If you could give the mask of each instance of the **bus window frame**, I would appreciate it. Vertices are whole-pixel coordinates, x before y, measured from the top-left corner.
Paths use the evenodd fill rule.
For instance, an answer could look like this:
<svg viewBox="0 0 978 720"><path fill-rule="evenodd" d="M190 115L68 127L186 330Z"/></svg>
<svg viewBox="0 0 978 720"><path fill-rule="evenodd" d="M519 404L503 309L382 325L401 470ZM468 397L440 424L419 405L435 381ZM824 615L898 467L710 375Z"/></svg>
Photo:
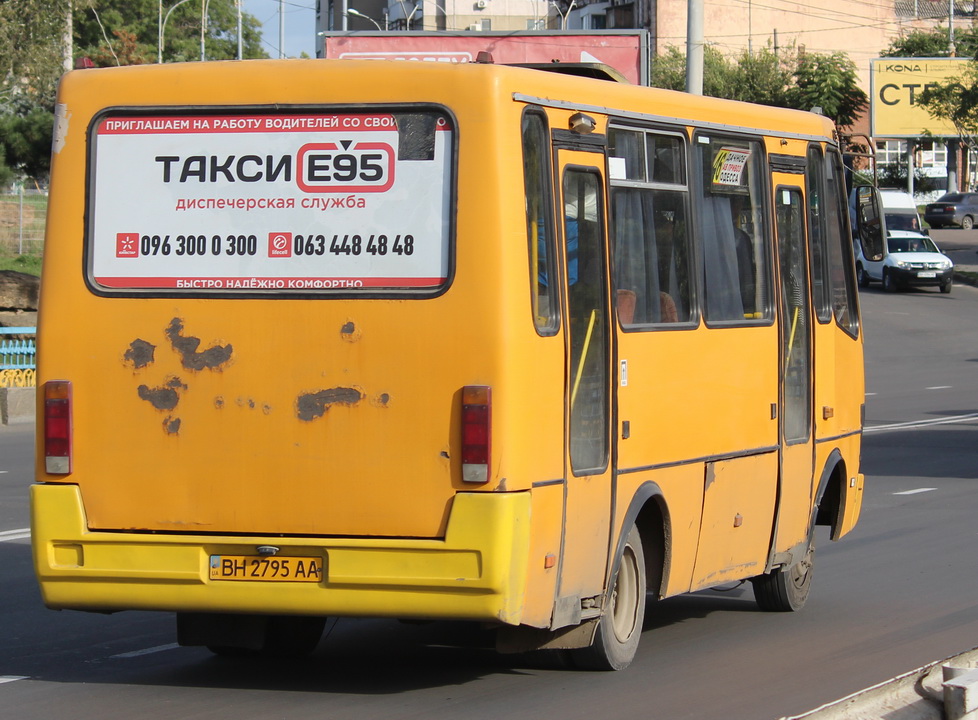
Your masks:
<svg viewBox="0 0 978 720"><path fill-rule="evenodd" d="M789 239L782 237L777 215L778 197L783 193L797 196L799 200L797 228L801 235L796 249L800 251L802 265L799 276L805 285L801 290L804 313L798 313L805 321L805 393L806 402L804 406L805 434L789 436L787 423L789 418L788 398L789 366L788 348L785 347L784 334L790 331L792 324L785 312L781 322L781 357L779 363L779 384L782 397L781 408L781 441L786 447L807 444L812 440L815 428L814 413L815 352L814 339L814 326L811 321L815 318L811 282L811 264L807 210L807 195L801 181L796 185L780 183L774 187L772 194L775 217L775 235L778 243L776 259L778 265L777 294L780 310L788 310L785 274L791 269L787 265L781 245Z"/></svg>
<svg viewBox="0 0 978 720"><path fill-rule="evenodd" d="M700 277L697 240L692 193L691 143L688 128L684 126L667 126L659 124L630 122L622 118L613 116L609 118L607 131L609 148L606 161L606 174L608 205L607 231L609 240L610 260L609 274L615 308L615 319L620 331L626 333L654 332L697 329L700 325L702 314L699 300L700 286ZM623 324L617 310L617 247L613 196L615 188L631 188L654 191L659 190L682 193L686 227L685 240L687 256L687 281L689 285L689 319L673 322L635 322ZM669 183L647 180L613 179L610 166L610 137L615 130L641 133L646 141L642 148L647 148L647 135L678 138L681 143L684 177L682 182Z"/></svg>
<svg viewBox="0 0 978 720"><path fill-rule="evenodd" d="M829 244L828 220L826 208L828 185L825 175L825 156L819 143L809 143L806 149L805 187L806 191L804 200L808 224L809 283L815 320L822 325L829 324L833 318L831 290L832 291L828 260ZM813 205L814 200L818 201L819 205Z"/></svg>
<svg viewBox="0 0 978 720"><path fill-rule="evenodd" d="M769 327L776 323L775 275L773 266L775 261L773 199L769 168L768 155L764 141L765 135L719 131L712 128L696 128L692 139L690 163L693 174L690 178L691 195L695 238L694 243L698 261L697 273L702 291L698 297L704 324L709 328ZM700 196L706 190L703 164L700 160L702 151L709 152L714 144L728 141L737 144L747 144L757 148L756 171L760 202L762 206L756 216L762 219L764 226L761 230L764 267L763 281L768 289L760 318L728 319L711 319L707 310L709 289L703 241L704 234L702 202ZM758 274L757 281L762 279Z"/></svg>
<svg viewBox="0 0 978 720"><path fill-rule="evenodd" d="M457 116L448 106L430 102L405 103L352 104L348 103L328 104L234 105L121 105L104 107L94 114L86 130L84 209L82 244L82 278L87 289L95 296L108 298L185 299L288 300L375 299L424 300L438 298L453 286L456 270L458 212L459 158L461 130ZM303 290L290 291L233 289L208 290L196 289L175 290L159 288L131 289L112 289L99 285L94 279L93 243L96 163L97 148L95 140L98 128L107 117L148 117L244 115L333 114L352 114L403 113L407 112L440 114L448 119L452 126L451 154L447 216L447 264L445 281L437 287L420 289L396 288L354 291L343 289Z"/></svg>
<svg viewBox="0 0 978 720"><path fill-rule="evenodd" d="M859 338L861 330L861 318L855 270L854 246L852 242L848 209L848 199L845 193L845 182L844 163L838 147L826 145L822 154L822 161L826 164L830 162L834 164L834 174L842 192L835 198L839 224L839 245L838 250L842 264L844 291L848 307L849 325L841 324L833 306L832 313L835 324L845 333L854 340ZM827 258L830 271L832 264L831 238L827 246L828 254ZM823 180L828 185L828 172L823 170ZM829 291L835 291L832 286Z"/></svg>
<svg viewBox="0 0 978 720"><path fill-rule="evenodd" d="M546 224L547 272L552 281L548 286L553 290L550 300L550 311L547 325L542 325L537 321L542 318L534 311L534 294L538 294L533 285L538 282L539 267L534 268L532 261L535 256L531 245L527 246L530 266L529 287L531 306L531 317L536 333L542 337L553 337L560 332L562 313L562 271L558 259L558 230L555 218L556 198L554 167L555 158L551 138L551 129L548 116L542 107L533 105L524 107L520 124L520 143L524 182L521 188L525 205L527 201L527 187L528 181L524 137L527 119L532 116L541 119L543 135L540 156L544 164L541 174L544 207L544 220Z"/></svg>

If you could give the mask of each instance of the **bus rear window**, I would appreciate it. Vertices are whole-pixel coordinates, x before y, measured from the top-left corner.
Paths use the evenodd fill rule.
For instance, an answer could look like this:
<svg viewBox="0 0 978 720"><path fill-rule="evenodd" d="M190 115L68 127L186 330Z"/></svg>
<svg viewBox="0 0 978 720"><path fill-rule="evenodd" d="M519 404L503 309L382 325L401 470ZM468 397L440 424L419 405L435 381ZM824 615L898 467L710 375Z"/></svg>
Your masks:
<svg viewBox="0 0 978 720"><path fill-rule="evenodd" d="M322 111L230 112L223 107L209 112L189 111L104 113L91 124L86 265L88 284L98 294L183 295L234 295L433 294L444 286L450 275L451 220L454 191L454 125L446 113L433 110Z"/></svg>

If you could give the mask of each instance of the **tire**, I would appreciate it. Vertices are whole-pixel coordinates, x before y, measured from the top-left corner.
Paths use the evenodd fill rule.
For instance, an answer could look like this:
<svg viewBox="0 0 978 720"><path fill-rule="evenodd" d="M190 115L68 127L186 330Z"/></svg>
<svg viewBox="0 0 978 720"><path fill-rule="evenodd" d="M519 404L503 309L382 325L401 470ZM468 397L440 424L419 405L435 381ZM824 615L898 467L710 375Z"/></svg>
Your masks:
<svg viewBox="0 0 978 720"><path fill-rule="evenodd" d="M868 288L870 285L870 279L868 275L861 264L857 264L856 270L857 278L858 285L863 288Z"/></svg>
<svg viewBox="0 0 978 720"><path fill-rule="evenodd" d="M892 277L888 271L884 269L882 279L882 284L884 291L892 293L897 291L896 283L893 281Z"/></svg>
<svg viewBox="0 0 978 720"><path fill-rule="evenodd" d="M962 230L971 230L974 226L974 219L969 215L967 215L962 218L961 225Z"/></svg>
<svg viewBox="0 0 978 720"><path fill-rule="evenodd" d="M639 530L633 525L626 539L609 592L606 598L605 613L600 619L591 647L570 651L573 662L579 668L597 670L620 670L626 668L634 658L642 631L646 604L646 578L645 559Z"/></svg>
<svg viewBox="0 0 978 720"><path fill-rule="evenodd" d="M803 608L810 593L813 571L814 543L810 540L807 552L800 561L790 566L779 568L769 573L751 578L755 599L760 609L769 612L794 612Z"/></svg>
<svg viewBox="0 0 978 720"><path fill-rule="evenodd" d="M952 281L948 279L948 281L940 285L940 292L946 294L950 294L952 289Z"/></svg>

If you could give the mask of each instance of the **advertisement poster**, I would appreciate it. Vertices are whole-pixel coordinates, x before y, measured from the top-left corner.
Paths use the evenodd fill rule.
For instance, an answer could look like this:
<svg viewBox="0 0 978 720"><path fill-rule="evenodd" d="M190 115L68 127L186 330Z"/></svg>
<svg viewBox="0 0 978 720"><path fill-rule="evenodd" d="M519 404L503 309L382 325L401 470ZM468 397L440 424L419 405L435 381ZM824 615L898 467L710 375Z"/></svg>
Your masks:
<svg viewBox="0 0 978 720"><path fill-rule="evenodd" d="M102 117L93 131L88 237L89 282L106 291L176 291L236 293L435 290L448 278L453 132L449 119L436 113L308 113L278 114L199 114Z"/></svg>

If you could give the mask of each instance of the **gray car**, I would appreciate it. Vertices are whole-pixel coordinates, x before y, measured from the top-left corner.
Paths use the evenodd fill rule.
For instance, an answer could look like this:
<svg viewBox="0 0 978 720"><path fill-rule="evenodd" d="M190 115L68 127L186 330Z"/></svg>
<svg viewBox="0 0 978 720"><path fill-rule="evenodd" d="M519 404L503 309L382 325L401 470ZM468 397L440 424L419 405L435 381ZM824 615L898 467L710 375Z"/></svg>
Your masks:
<svg viewBox="0 0 978 720"><path fill-rule="evenodd" d="M970 231L978 218L978 193L947 193L934 202L926 205L924 217L927 223L933 228L941 228L949 226L957 226Z"/></svg>

